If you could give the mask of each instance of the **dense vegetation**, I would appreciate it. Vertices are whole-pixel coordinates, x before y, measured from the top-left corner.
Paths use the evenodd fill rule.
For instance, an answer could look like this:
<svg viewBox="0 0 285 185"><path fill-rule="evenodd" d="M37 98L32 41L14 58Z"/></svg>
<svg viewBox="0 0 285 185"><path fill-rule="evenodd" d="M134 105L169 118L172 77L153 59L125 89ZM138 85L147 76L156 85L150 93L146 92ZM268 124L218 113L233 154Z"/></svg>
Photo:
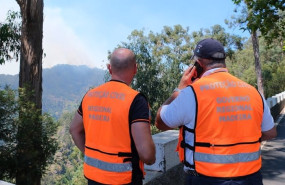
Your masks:
<svg viewBox="0 0 285 185"><path fill-rule="evenodd" d="M69 131L69 125L73 116L73 112L71 113L64 113L59 120L60 124L57 134L58 141L59 145L58 150L55 155L54 162L50 166L48 171L42 180L42 184L47 185L52 185L50 184L59 185L66 184L83 185L87 182L83 175L83 155L79 150L73 143L70 136Z"/></svg>
<svg viewBox="0 0 285 185"><path fill-rule="evenodd" d="M36 108L35 104L27 100L32 94L31 92L27 92L25 88L19 88L17 98L16 91L6 86L3 90L0 90L0 147L0 159L1 163L0 168L0 179L7 180L15 183L15 178L18 172L18 163L28 163L33 173L42 176L47 168L46 168L53 160L53 154L56 152L58 143L55 137L54 137L56 133L58 124L51 116L45 113L41 114L40 110ZM23 155L19 156L18 151L22 148L34 149L30 151L30 155L25 157ZM40 120L41 125L37 124L33 126L30 123L36 120ZM19 147L18 138L26 139ZM25 133L19 134L18 129L26 129ZM27 162L32 159L35 163L29 163ZM20 160L15 160L16 158L20 158ZM37 166L32 165L37 163ZM19 115L21 111L21 117Z"/></svg>

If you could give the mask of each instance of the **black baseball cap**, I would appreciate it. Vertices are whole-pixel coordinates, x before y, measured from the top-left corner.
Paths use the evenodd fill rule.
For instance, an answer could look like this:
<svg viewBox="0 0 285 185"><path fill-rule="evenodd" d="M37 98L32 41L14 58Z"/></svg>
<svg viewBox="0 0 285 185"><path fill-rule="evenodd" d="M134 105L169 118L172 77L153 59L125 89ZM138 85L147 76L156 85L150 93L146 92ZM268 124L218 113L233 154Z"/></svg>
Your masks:
<svg viewBox="0 0 285 185"><path fill-rule="evenodd" d="M226 57L226 56L223 45L218 41L212 38L206 38L208 39L204 39L198 42L196 47L194 51L194 56L201 57L199 58L214 59L225 59Z"/></svg>

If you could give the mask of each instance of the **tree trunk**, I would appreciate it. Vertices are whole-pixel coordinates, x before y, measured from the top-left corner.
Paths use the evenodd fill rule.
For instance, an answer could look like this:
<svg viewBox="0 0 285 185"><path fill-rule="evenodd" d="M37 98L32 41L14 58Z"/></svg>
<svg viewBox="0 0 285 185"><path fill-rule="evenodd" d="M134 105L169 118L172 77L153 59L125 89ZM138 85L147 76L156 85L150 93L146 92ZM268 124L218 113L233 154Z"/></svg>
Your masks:
<svg viewBox="0 0 285 185"><path fill-rule="evenodd" d="M19 87L23 88L26 84L30 85L31 90L33 90L35 95L31 101L35 102L38 109L42 109L42 55L43 51L42 49L43 27L43 0L17 0L21 10L22 21L21 42L20 70L19 77Z"/></svg>
<svg viewBox="0 0 285 185"><path fill-rule="evenodd" d="M43 51L42 49L43 27L43 0L16 0L20 7L22 19L21 42L20 70L19 75L19 87L27 89L24 91L32 94L26 96L28 102L32 102L39 111L38 113L27 112L24 107L20 107L19 116L20 121L17 134L17 160L16 183L18 185L22 185L26 184L33 185L40 185L41 181L42 171L40 159L42 154L41 131L41 123L38 116L41 115L42 107L42 55ZM23 104L19 106L27 105L24 102Z"/></svg>
<svg viewBox="0 0 285 185"><path fill-rule="evenodd" d="M255 69L257 80L257 84L258 90L264 97L264 90L262 74L260 61L259 54L259 46L258 39L256 31L252 31L251 35L253 47L255 62Z"/></svg>

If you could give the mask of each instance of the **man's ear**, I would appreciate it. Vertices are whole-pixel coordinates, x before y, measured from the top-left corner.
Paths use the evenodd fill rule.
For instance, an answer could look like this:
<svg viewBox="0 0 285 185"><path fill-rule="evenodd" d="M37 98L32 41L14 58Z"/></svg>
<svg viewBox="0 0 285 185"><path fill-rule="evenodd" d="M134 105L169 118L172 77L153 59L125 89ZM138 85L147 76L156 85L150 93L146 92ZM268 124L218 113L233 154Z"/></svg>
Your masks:
<svg viewBox="0 0 285 185"><path fill-rule="evenodd" d="M110 74L112 75L112 71L111 66L110 64L107 64L107 68Z"/></svg>
<svg viewBox="0 0 285 185"><path fill-rule="evenodd" d="M201 58L197 59L197 61L203 69L203 73L204 73L206 69L205 60L206 59L199 59Z"/></svg>

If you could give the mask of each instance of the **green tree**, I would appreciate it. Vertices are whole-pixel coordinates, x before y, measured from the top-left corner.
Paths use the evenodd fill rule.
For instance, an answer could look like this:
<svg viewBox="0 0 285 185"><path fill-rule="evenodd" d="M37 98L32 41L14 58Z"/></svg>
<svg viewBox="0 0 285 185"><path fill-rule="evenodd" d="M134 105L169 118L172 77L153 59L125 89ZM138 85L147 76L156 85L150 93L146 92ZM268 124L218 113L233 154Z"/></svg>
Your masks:
<svg viewBox="0 0 285 185"><path fill-rule="evenodd" d="M43 131L44 124L40 118L42 111L42 57L43 51L42 47L43 29L43 0L16 0L19 6L22 19L21 32L20 70L19 75L19 87L24 90L19 91L20 105L19 119L21 120L18 128L17 137L17 160L16 183L20 185L23 184L39 185L40 184L43 171L42 171L47 164L46 161L50 156L45 154L45 146L48 146L48 143L43 143L45 135ZM25 106L28 106L34 110L33 112L26 111ZM26 95L22 96L21 91ZM25 94L30 91L32 93Z"/></svg>
<svg viewBox="0 0 285 185"><path fill-rule="evenodd" d="M16 183L19 184L40 184L39 180L40 180L45 171L48 164L51 163L54 154L57 148L57 144L56 139L54 136L56 132L57 128L57 124L53 120L48 114L41 114L41 110L37 108L35 103L31 102L30 99L35 93L28 91L29 88L19 88L19 116L17 138L17 144L16 148L17 154L16 158L17 160ZM23 175L22 173L27 175L25 178L21 176L19 181L19 174ZM37 124L30 124L32 123L39 123ZM29 170L28 174L27 173L26 170ZM22 154L20 158L19 154ZM25 169L25 172L21 171ZM21 150L19 153L19 148Z"/></svg>
<svg viewBox="0 0 285 185"><path fill-rule="evenodd" d="M267 89L267 91L265 91L265 95L266 97L270 97L274 95L284 91L285 90L285 86L284 82L285 78L285 60L281 61L283 62L278 63L276 62L266 63L263 65L264 77L266 80L265 86Z"/></svg>
<svg viewBox="0 0 285 185"><path fill-rule="evenodd" d="M285 64L284 51L282 51L282 45L280 45L280 40L281 39L277 38L271 41L271 44L276 46L274 47L268 47L266 39L262 38L261 36L260 43L260 52L263 63L262 62L263 77L265 81L264 85L265 87L265 97L269 97L284 91L285 90L285 86L284 82L285 78L285 67L284 69Z"/></svg>
<svg viewBox="0 0 285 185"><path fill-rule="evenodd" d="M262 63L262 67L265 90L264 93L265 97L269 97L284 91L285 87L283 84L285 74L284 65L284 57L283 53L282 48L279 44L279 39L272 40L272 44L276 44L276 47L269 48L264 38L265 37L260 37L260 56ZM236 51L233 58L227 61L227 66L230 72L231 73L252 85L257 87L256 80L255 70L254 65L254 59L251 40L250 38L245 44L243 50Z"/></svg>
<svg viewBox="0 0 285 185"><path fill-rule="evenodd" d="M15 167L13 173L10 173L9 179L15 178L18 185L24 184L39 185L41 181L41 178L56 149L56 144L55 139L51 137L54 133L56 126L49 115L42 115L42 57L43 51L42 47L43 27L43 0L16 0L16 1L20 7L21 26L17 24L16 18L19 18L19 14L15 13L10 13L6 23L0 25L1 36L0 51L0 64L12 59L12 54L17 61L19 54L20 56L19 91L19 99L17 100L18 108L18 113L15 152Z"/></svg>
<svg viewBox="0 0 285 185"><path fill-rule="evenodd" d="M17 61L19 57L20 47L20 30L21 28L19 20L21 15L17 12L9 11L6 20L6 22L2 23L0 23L0 65L5 63L5 61L10 61L14 59Z"/></svg>
<svg viewBox="0 0 285 185"><path fill-rule="evenodd" d="M117 47L125 47L131 49L136 55L138 66L138 71L132 84L133 88L138 90L147 96L152 108L152 124L155 120L156 111L159 107L166 100L178 84L184 70L190 63L190 59L193 54L192 53L197 42L202 39L211 37L219 40L226 46L228 55L233 56L234 51L243 47L244 38L226 33L224 28L219 25L215 25L209 29L202 29L197 32L190 33L188 27L184 28L180 25L176 25L172 27L164 26L160 33L156 33L150 32L146 35L143 30L134 30L128 38L128 42L124 42Z"/></svg>
<svg viewBox="0 0 285 185"><path fill-rule="evenodd" d="M125 42L117 47L125 47L131 49L136 55L138 66L138 72L133 81L132 86L133 88L138 90L147 96L152 108L152 120L153 124L156 113L156 111L162 103L169 95L175 87L180 79L183 68L183 64L189 64L189 59L191 55L190 48L187 44L190 42L188 29L183 29L181 25L177 25L172 28L167 26L164 27L160 34L151 32L146 36L143 30L139 31L135 29L128 38L129 42Z"/></svg>
<svg viewBox="0 0 285 185"><path fill-rule="evenodd" d="M254 86L255 87L257 87L256 82L256 78L254 66L254 58L252 48L252 44L251 40L247 40L247 43L246 41L243 48L244 49L235 51L234 55L231 59L227 59L226 61L227 67L230 73L239 78Z"/></svg>
<svg viewBox="0 0 285 185"><path fill-rule="evenodd" d="M284 0L232 0L235 4L240 5L244 2L244 5L240 15L236 18L234 18L234 23L241 25L242 30L247 30L250 32L251 36L254 54L255 64L255 68L257 79L257 87L261 94L264 94L264 89L262 73L261 66L259 48L258 34L257 36L258 31L269 41L275 38L280 36L279 27L280 26L284 27L284 22L280 21L282 20L280 12L284 10L285 8L284 4ZM284 33L283 34L284 37Z"/></svg>
<svg viewBox="0 0 285 185"><path fill-rule="evenodd" d="M220 41L225 47L226 54L228 58L228 59L232 59L234 57L234 53L243 49L244 43L246 39L247 38L243 37L233 34L233 35L226 32L224 28L222 26L218 25L214 25L209 29L202 29L203 32L202 32L204 36L201 38L206 38L210 37Z"/></svg>
<svg viewBox="0 0 285 185"><path fill-rule="evenodd" d="M40 110L36 108L35 104L29 101L29 97L33 93L25 91L27 89L19 89L19 97L16 97L16 92L6 87L5 89L0 91L0 118L1 122L0 126L0 130L2 134L0 140L1 141L0 156L1 166L0 177L8 180L14 183L16 177L19 172L18 163L25 164L26 166L26 170L30 170L30 173L36 174L40 176L45 172L47 164L48 164L52 161L52 157L57 148L56 138L54 136L57 129L57 124L49 115L45 114L41 115ZM34 149L28 153L31 155L27 157L23 156L20 160L17 154L19 148L23 148ZM35 183L34 179L27 176L24 183L31 184ZM42 123L41 126L29 124L33 121L38 120ZM25 129L25 133L19 133L18 129ZM19 138L25 141L25 143L19 143ZM21 117L19 117L19 112L21 112ZM17 184L22 184L17 182L17 178L16 181Z"/></svg>
<svg viewBox="0 0 285 185"><path fill-rule="evenodd" d="M15 155L16 155L15 148L16 143L17 123L16 125L18 115L17 114L17 110L18 108L16 102L16 92L8 87L7 85L3 90L0 90L0 146L0 159L1 163L0 168L0 179L8 180L11 181L10 177L14 175L15 173L16 168Z"/></svg>

